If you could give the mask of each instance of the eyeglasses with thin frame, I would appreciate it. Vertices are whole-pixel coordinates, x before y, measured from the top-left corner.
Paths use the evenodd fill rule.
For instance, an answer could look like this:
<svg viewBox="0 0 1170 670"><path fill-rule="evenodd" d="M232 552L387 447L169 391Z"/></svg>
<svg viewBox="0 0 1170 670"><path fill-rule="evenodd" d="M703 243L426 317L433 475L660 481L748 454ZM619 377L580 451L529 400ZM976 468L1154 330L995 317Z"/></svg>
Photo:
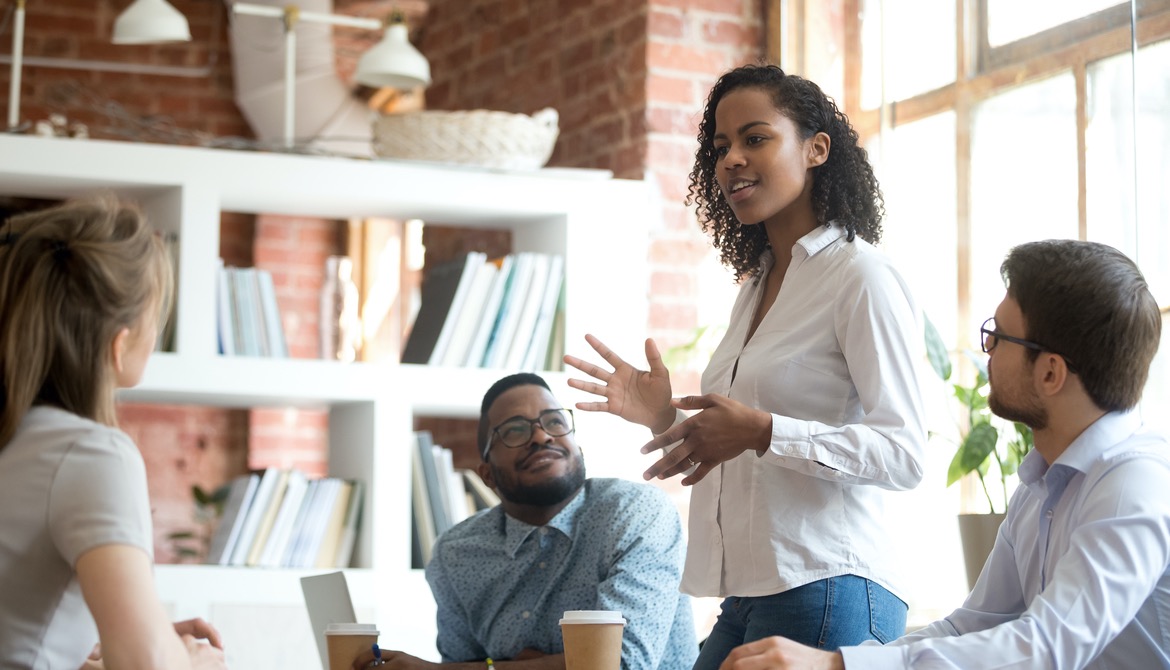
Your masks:
<svg viewBox="0 0 1170 670"><path fill-rule="evenodd" d="M995 330L995 319L991 317L985 321L980 329L981 335L981 346L984 353L989 353L996 348L999 340L1010 342L1036 351L1054 353L1065 359L1065 364L1070 370L1075 372L1073 364L1069 358L1041 344L1028 340L1007 335Z"/></svg>
<svg viewBox="0 0 1170 670"><path fill-rule="evenodd" d="M574 417L571 409L558 409L543 410L535 419L518 416L510 418L493 428L483 451L485 457L490 449L493 436L499 438L500 443L509 448L520 448L530 444L534 433L535 426L539 425L546 434L551 437L560 437L570 434L575 430Z"/></svg>

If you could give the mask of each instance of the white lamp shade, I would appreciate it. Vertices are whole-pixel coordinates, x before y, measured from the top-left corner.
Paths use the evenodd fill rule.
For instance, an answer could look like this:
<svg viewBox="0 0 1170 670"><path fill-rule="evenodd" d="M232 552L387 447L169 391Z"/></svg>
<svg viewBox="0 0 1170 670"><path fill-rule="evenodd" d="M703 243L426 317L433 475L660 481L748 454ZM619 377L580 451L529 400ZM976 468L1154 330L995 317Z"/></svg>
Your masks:
<svg viewBox="0 0 1170 670"><path fill-rule="evenodd" d="M373 87L390 87L407 90L422 86L429 86L431 82L430 67L425 57L409 42L407 27L401 23L396 23L387 27L384 38L360 58L355 74L355 80L362 84Z"/></svg>
<svg viewBox="0 0 1170 670"><path fill-rule="evenodd" d="M135 0L135 2L120 14L115 21L112 42L116 44L140 44L169 42L190 41L191 37L187 19L165 0Z"/></svg>

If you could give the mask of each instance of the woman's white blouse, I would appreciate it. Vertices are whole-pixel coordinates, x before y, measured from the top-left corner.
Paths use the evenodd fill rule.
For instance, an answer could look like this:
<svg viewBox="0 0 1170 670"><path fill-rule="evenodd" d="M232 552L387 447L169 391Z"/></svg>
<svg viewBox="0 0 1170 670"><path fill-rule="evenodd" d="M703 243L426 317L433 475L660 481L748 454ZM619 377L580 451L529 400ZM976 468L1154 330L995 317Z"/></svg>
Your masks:
<svg viewBox="0 0 1170 670"><path fill-rule="evenodd" d="M771 443L763 456L751 449L715 468L693 488L689 516L689 541L681 590L696 596L758 596L774 594L828 577L850 574L870 578L897 594L895 562L883 518L882 490L910 490L920 482L926 435L917 369L924 357L922 325L906 284L885 256L859 238L848 243L843 229L835 225L811 231L793 247L793 256L777 298L749 342L744 340L763 289L763 281L746 279L733 307L729 328L702 375L702 392L720 394L773 414ZM765 276L774 258L766 251L758 277Z"/></svg>

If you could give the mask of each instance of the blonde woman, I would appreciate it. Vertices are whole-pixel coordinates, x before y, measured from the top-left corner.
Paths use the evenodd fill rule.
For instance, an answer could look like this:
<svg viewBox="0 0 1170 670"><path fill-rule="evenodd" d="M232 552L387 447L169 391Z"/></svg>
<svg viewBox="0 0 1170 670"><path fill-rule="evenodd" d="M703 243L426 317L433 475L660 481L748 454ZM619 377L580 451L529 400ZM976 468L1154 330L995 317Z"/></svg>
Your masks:
<svg viewBox="0 0 1170 670"><path fill-rule="evenodd" d="M0 227L0 528L0 667L69 668L98 664L108 668L225 668L218 633L201 619L171 625L156 592L152 571L152 531L144 461L130 438L115 427L115 390L138 384L157 335L161 315L171 298L172 286L164 246L138 210L112 198L73 202L13 218Z"/></svg>

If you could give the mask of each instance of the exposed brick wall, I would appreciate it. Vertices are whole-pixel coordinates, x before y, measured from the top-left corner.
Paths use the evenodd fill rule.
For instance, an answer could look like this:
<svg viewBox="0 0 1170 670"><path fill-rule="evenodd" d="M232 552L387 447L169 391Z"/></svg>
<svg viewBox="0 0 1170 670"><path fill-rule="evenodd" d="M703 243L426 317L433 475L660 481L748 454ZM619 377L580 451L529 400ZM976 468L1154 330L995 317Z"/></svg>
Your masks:
<svg viewBox="0 0 1170 670"><path fill-rule="evenodd" d="M646 7L644 2L625 0L432 0L419 40L419 48L430 59L434 83L425 93L429 109L488 109L529 114L545 107L556 108L560 116L560 134L550 165L609 169L624 177L641 178L645 143L645 85Z"/></svg>
<svg viewBox="0 0 1170 670"><path fill-rule="evenodd" d="M262 214L256 217L253 260L256 267L265 269L272 273L286 340L291 358L317 358L319 353L319 303L327 257L341 253L344 248L344 224L339 221ZM257 409L250 412L249 468L258 469L269 467L291 467L299 469L311 477L327 474L328 414L325 410Z"/></svg>

